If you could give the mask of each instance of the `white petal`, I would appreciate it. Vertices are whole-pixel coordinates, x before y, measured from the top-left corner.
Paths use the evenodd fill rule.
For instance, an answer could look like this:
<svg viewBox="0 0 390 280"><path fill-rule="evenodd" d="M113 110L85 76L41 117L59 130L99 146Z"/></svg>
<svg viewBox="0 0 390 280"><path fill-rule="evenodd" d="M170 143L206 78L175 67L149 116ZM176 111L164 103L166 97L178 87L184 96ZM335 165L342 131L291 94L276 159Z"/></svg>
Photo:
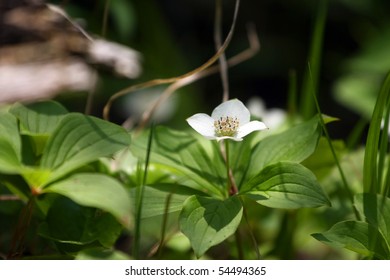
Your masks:
<svg viewBox="0 0 390 280"><path fill-rule="evenodd" d="M214 119L209 116L206 114L202 113L198 113L186 119L186 120L191 127L199 133L205 137L209 139L216 139L214 125Z"/></svg>
<svg viewBox="0 0 390 280"><path fill-rule="evenodd" d="M262 122L258 121L251 121L251 122L239 127L237 134L237 138L242 138L251 133L251 132L268 129L266 125Z"/></svg>
<svg viewBox="0 0 390 280"><path fill-rule="evenodd" d="M215 120L221 118L219 117L224 117L228 116L233 117L237 117L240 123L240 125L244 125L250 121L250 113L249 111L242 102L237 99L232 99L221 104L214 109L211 116Z"/></svg>
<svg viewBox="0 0 390 280"><path fill-rule="evenodd" d="M222 136L220 137L216 137L216 139L218 142L222 140L228 139L229 140L237 141L241 141L244 139L242 138L227 136Z"/></svg>

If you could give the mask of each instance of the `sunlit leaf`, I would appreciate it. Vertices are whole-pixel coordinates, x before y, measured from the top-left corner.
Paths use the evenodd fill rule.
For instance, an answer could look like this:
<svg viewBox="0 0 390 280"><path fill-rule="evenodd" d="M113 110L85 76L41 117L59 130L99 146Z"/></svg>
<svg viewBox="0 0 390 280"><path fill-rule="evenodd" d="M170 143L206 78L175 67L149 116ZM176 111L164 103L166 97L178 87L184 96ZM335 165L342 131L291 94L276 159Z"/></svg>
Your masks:
<svg viewBox="0 0 390 280"><path fill-rule="evenodd" d="M366 222L356 221L344 221L336 224L330 229L323 233L313 234L313 237L322 242L336 248L344 248L358 253L366 257L374 257L382 259L386 259L390 258L389 252L385 242L379 232L372 226ZM375 235L379 238L374 241L371 237Z"/></svg>
<svg viewBox="0 0 390 280"><path fill-rule="evenodd" d="M43 191L47 193L55 193L60 194L69 198L78 204L85 206L98 208L108 212L114 216L120 223L126 227L129 227L131 223L131 202L130 197L122 185L118 182L110 177L99 174L79 173L63 180L55 183L44 189Z"/></svg>
<svg viewBox="0 0 390 280"><path fill-rule="evenodd" d="M56 102L52 101L46 101L44 102L34 103L26 105L22 104L16 104L10 108L10 112L17 117L20 123L21 133L37 135L47 135L53 132L62 118L63 118L67 111L63 106Z"/></svg>
<svg viewBox="0 0 390 280"><path fill-rule="evenodd" d="M8 174L18 174L21 167L21 165L19 157L17 153L9 142L5 140L0 138L0 172L2 172Z"/></svg>
<svg viewBox="0 0 390 280"><path fill-rule="evenodd" d="M63 106L56 102L52 101L47 101L43 102L35 103L25 105L23 104L16 104L11 107L10 112L18 118L20 126L20 132L25 137L31 141L31 146L35 155L41 155L43 150L50 135L55 130L61 119L66 115L67 111Z"/></svg>
<svg viewBox="0 0 390 280"><path fill-rule="evenodd" d="M100 119L83 115L78 113L70 113L64 118L53 132L44 150L41 163L41 168L54 170L49 180L52 181L85 164L89 163L102 157L109 156L122 149L126 148L130 143L130 135L121 127Z"/></svg>
<svg viewBox="0 0 390 280"><path fill-rule="evenodd" d="M12 115L8 113L0 112L0 172L11 174L15 174L19 173L21 166L21 141L20 137L16 118Z"/></svg>
<svg viewBox="0 0 390 280"><path fill-rule="evenodd" d="M285 131L279 134L270 136L264 139L253 149L250 163L248 163L249 166L247 178L250 178L259 173L265 166L282 161L298 162L298 163L302 161L312 154L315 150L321 134L321 128L318 115L310 120Z"/></svg>
<svg viewBox="0 0 390 280"><path fill-rule="evenodd" d="M217 146L210 150L206 151L204 147L191 135L184 132L177 131L163 127L157 127L155 130L155 136L153 140L151 157L150 162L159 164L160 168L168 170L180 179L180 183L189 186L206 193L223 197L223 191L220 186L224 186L226 183L225 175L226 171L224 163ZM147 133L134 139L130 148L134 155L142 159L146 156Z"/></svg>
<svg viewBox="0 0 390 280"><path fill-rule="evenodd" d="M145 186L144 188L142 213L141 216L143 218L148 218L162 215L165 213L171 213L181 211L185 200L190 196L201 193L193 189L186 187L182 185L174 184L158 184L154 186ZM131 196L133 200L135 200L136 190L132 188Z"/></svg>
<svg viewBox="0 0 390 280"><path fill-rule="evenodd" d="M266 167L256 176L244 185L240 193L245 195L255 200L260 204L270 207L277 208L287 208L316 207L326 205L331 205L327 197L311 171L299 164L288 162L281 162Z"/></svg>
<svg viewBox="0 0 390 280"><path fill-rule="evenodd" d="M366 194L357 194L355 197L355 205L360 214L366 218L368 223L373 226L376 227L387 242L390 250L390 199L384 197L380 195Z"/></svg>
<svg viewBox="0 0 390 280"><path fill-rule="evenodd" d="M204 254L209 248L222 242L225 240L235 232L242 218L242 205L239 199L235 196L223 201L207 197L193 196L187 199L180 215L180 227L182 232L189 238L192 247L198 257Z"/></svg>

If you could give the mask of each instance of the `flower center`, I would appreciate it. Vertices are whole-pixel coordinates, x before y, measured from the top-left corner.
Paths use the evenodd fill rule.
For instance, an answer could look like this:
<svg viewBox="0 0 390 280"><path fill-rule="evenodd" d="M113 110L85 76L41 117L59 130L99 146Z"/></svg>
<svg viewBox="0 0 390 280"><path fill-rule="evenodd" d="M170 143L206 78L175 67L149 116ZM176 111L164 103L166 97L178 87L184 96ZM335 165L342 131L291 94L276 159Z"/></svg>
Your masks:
<svg viewBox="0 0 390 280"><path fill-rule="evenodd" d="M221 117L218 119L214 121L215 132L217 136L234 136L236 133L239 126L239 121L236 116L235 118L231 117L227 116L228 117Z"/></svg>

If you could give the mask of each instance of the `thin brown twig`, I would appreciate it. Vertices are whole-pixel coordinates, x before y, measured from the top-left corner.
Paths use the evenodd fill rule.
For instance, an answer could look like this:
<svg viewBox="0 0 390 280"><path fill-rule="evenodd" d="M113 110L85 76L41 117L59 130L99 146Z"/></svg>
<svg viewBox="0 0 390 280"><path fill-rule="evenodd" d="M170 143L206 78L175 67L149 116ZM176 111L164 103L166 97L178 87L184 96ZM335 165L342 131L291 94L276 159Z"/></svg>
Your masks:
<svg viewBox="0 0 390 280"><path fill-rule="evenodd" d="M94 86L88 90L86 102L84 113L87 115L90 115L92 111L94 98L95 96L96 91L96 87ZM97 80L97 74L95 71L92 75L94 76L93 80Z"/></svg>
<svg viewBox="0 0 390 280"><path fill-rule="evenodd" d="M193 75L206 69L210 67L224 52L228 46L233 36L237 17L240 4L240 0L236 0L235 8L234 13L232 24L229 32L224 42L219 50L208 60L203 64L197 68L182 75L176 76L176 77L157 79L152 80L125 88L111 96L107 102L103 110L103 117L105 120L109 120L110 109L113 103L116 99L134 91L158 85L165 84L173 83Z"/></svg>
<svg viewBox="0 0 390 280"><path fill-rule="evenodd" d="M33 198L30 198L28 202L23 208L19 216L19 219L14 233L12 238L11 245L7 258L8 259L12 259L19 258L22 256L24 248L24 242L27 232L29 226L31 221L34 206L34 202Z"/></svg>
<svg viewBox="0 0 390 280"><path fill-rule="evenodd" d="M138 126L137 131L138 132L143 129L150 120L157 108L164 102L176 91L181 88L201 79L216 73L219 71L219 66L217 65L209 68L200 72L195 73L190 76L175 82L176 83L171 84L143 114L140 122ZM255 55L260 51L260 42L253 24L247 26L247 32L249 44L249 48L234 56L227 60L228 67L233 67L251 58ZM130 122L127 119L126 123Z"/></svg>
<svg viewBox="0 0 390 280"><path fill-rule="evenodd" d="M238 189L233 173L232 169L229 167L227 180L229 180L230 187L228 190L228 195L231 196L235 195L238 191ZM228 161L228 157L227 153L226 146L221 144L220 147L221 154L222 156L224 161L226 162ZM230 141L228 140L223 140L226 141Z"/></svg>
<svg viewBox="0 0 390 280"><path fill-rule="evenodd" d="M222 0L216 0L215 24L214 27L214 37L215 45L217 50L221 48L222 40ZM228 70L228 66L227 64L225 52L224 51L219 58L219 65L222 84L223 90L223 95L222 102L228 101L229 97L229 93Z"/></svg>
<svg viewBox="0 0 390 280"><path fill-rule="evenodd" d="M0 201L14 201L21 200L18 196L14 195L0 195Z"/></svg>
<svg viewBox="0 0 390 280"><path fill-rule="evenodd" d="M108 13L111 0L106 0L105 3L103 18L103 23L102 27L101 36L104 38L106 35L107 29L108 17Z"/></svg>

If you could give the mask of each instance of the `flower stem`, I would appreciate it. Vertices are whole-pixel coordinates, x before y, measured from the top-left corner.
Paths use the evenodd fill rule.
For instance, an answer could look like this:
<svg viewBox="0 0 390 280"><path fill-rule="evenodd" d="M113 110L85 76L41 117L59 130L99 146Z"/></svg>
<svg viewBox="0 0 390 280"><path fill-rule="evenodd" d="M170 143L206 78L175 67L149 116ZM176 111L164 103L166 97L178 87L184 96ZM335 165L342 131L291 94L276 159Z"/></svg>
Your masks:
<svg viewBox="0 0 390 280"><path fill-rule="evenodd" d="M224 156L225 156L226 170L227 187L228 195L231 196L237 194L238 190L236 185L235 182L232 172L230 168L229 157L229 142L228 140L224 140L225 147Z"/></svg>
<svg viewBox="0 0 390 280"><path fill-rule="evenodd" d="M27 203L23 208L19 217L14 234L13 234L11 242L11 247L8 254L7 259L14 259L21 258L23 254L24 243L28 228L30 224L33 212L35 202L34 197L30 197Z"/></svg>
<svg viewBox="0 0 390 280"><path fill-rule="evenodd" d="M225 149L226 161L225 159L226 164L226 168L227 174L226 172L227 186L227 190L229 194L230 192L231 187L230 172L229 155L229 140L224 140L225 144Z"/></svg>

